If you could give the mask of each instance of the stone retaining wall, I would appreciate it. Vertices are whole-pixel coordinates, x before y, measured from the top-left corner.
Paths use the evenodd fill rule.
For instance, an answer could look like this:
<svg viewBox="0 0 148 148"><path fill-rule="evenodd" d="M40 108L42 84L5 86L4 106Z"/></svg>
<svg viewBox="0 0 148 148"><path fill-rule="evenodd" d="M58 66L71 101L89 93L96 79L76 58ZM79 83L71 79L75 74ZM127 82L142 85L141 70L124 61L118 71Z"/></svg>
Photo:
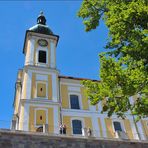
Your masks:
<svg viewBox="0 0 148 148"><path fill-rule="evenodd" d="M19 131L12 131L8 130L0 129L0 148L148 148L148 141L134 141L114 139L99 139L93 138L75 137L71 137L56 135L52 135L40 133L35 133Z"/></svg>

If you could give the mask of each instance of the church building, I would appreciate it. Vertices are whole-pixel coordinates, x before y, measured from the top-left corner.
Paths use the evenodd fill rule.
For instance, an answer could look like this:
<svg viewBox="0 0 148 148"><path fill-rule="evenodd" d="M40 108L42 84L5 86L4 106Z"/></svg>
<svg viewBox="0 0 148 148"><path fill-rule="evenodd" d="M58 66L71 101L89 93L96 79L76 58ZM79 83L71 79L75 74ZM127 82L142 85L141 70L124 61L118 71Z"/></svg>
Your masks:
<svg viewBox="0 0 148 148"><path fill-rule="evenodd" d="M61 124L66 126L66 135L75 137L82 136L86 136L87 129L91 129L91 136L95 137L108 138L116 138L129 139L146 140L148 137L148 120L144 119L136 123L133 116L127 111L127 118L123 120L114 115L110 119L106 113L101 114L102 107L102 103L95 105L96 106L91 105L85 94L85 89L81 82L81 81L86 79L66 76L62 76L57 69L56 62L56 48L58 45L59 36L54 34L50 28L46 24L46 17L41 12L37 19L37 24L26 31L25 39L24 42L23 53L25 57L25 61L23 69L19 69L16 82L14 103L13 104L14 108L14 112L12 122L12 129L17 130L21 130L31 132L46 132L52 134L60 135L59 131Z"/></svg>

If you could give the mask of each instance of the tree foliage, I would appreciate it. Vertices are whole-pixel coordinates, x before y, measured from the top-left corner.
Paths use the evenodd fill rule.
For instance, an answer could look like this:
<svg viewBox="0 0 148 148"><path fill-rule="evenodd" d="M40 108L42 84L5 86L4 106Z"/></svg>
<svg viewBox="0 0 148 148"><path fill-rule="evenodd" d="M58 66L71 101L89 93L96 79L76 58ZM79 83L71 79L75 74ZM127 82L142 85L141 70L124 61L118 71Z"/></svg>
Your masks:
<svg viewBox="0 0 148 148"><path fill-rule="evenodd" d="M82 82L87 89L87 94L92 104L96 104L101 101L105 100L103 107L102 112L107 111L110 117L114 112L120 117L124 118L127 111L131 109L131 113L135 115L139 118L148 116L148 22L148 1L146 0L83 0L82 5L77 15L82 18L87 31L90 31L98 26L101 19L103 19L105 23L109 30L108 42L105 47L106 51L100 54L100 61L101 65L100 70L100 83L97 82L87 81ZM137 96L132 103L129 98L132 96Z"/></svg>

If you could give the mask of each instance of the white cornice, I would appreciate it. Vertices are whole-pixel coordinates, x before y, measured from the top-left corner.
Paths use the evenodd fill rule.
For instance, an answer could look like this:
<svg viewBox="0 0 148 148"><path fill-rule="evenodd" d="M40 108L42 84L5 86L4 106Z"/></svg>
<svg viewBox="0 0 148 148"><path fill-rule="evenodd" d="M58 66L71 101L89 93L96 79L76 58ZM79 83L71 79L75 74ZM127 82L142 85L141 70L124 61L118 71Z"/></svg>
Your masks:
<svg viewBox="0 0 148 148"><path fill-rule="evenodd" d="M28 34L28 36L33 36L38 38L51 39L56 40L57 42L58 38L57 40L58 37L54 35L49 35L38 33L33 32L29 31Z"/></svg>
<svg viewBox="0 0 148 148"><path fill-rule="evenodd" d="M53 72L58 74L59 76L59 71L57 69L53 69L48 67L47 69L47 67L37 66L26 65L25 67L24 65L24 70L29 70L38 71L39 73L44 72L50 73Z"/></svg>
<svg viewBox="0 0 148 148"><path fill-rule="evenodd" d="M21 103L26 103L32 105L32 104L45 105L51 105L49 106L53 105L57 105L61 104L58 102L54 102L50 100L47 99L43 99L35 98L33 99L21 99Z"/></svg>

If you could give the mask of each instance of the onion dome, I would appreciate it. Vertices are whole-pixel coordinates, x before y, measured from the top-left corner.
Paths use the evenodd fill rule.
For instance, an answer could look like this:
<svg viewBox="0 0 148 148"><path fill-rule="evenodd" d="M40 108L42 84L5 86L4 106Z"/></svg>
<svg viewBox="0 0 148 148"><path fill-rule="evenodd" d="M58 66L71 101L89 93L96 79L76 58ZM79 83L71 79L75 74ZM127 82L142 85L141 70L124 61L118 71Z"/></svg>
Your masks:
<svg viewBox="0 0 148 148"><path fill-rule="evenodd" d="M37 19L37 24L29 29L31 31L38 33L49 35L53 35L53 33L51 29L46 25L46 19L44 15L43 16L43 12L40 12L40 14Z"/></svg>

